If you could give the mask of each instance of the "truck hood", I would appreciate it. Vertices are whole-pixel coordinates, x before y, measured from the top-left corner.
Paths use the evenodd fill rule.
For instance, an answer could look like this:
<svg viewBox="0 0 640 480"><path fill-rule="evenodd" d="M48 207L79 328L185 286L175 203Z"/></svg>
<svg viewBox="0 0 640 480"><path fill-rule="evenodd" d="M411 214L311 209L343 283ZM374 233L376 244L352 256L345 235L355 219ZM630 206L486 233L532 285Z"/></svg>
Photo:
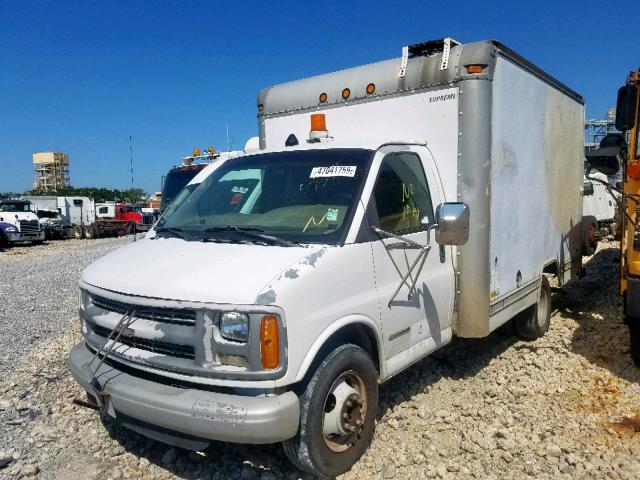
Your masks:
<svg viewBox="0 0 640 480"><path fill-rule="evenodd" d="M39 220L36 214L31 212L0 212L1 221L14 224L22 220L32 221L33 220Z"/></svg>
<svg viewBox="0 0 640 480"><path fill-rule="evenodd" d="M170 238L146 239L130 244L105 256L88 266L82 274L82 281L90 285L122 294L172 300L238 304L267 303L259 295L263 288L291 265L305 256L312 255L323 247L286 247L243 244L208 243Z"/></svg>

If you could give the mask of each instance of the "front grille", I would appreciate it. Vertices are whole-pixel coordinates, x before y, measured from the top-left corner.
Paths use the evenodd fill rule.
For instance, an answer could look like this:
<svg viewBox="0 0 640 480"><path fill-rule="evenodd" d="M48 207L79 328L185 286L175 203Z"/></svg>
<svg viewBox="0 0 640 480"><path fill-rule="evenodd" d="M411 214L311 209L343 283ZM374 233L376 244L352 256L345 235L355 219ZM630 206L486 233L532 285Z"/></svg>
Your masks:
<svg viewBox="0 0 640 480"><path fill-rule="evenodd" d="M155 353L182 358L195 359L195 351L193 347L188 345L182 345L147 339L136 337L125 337L123 333L118 339L118 342L124 345L144 350ZM111 330L89 322L90 327L96 335L106 338L111 334ZM113 334L112 339L116 339L117 333Z"/></svg>
<svg viewBox="0 0 640 480"><path fill-rule="evenodd" d="M142 223L145 225L152 225L154 220L153 216L151 215L143 215L142 219Z"/></svg>
<svg viewBox="0 0 640 480"><path fill-rule="evenodd" d="M22 234L31 235L36 235L40 232L39 224L38 220L20 220L20 230Z"/></svg>
<svg viewBox="0 0 640 480"><path fill-rule="evenodd" d="M91 300L94 306L103 310L120 314L135 311L135 317L165 323L193 326L196 320L196 311L189 309L181 309L143 306L128 304L92 295Z"/></svg>

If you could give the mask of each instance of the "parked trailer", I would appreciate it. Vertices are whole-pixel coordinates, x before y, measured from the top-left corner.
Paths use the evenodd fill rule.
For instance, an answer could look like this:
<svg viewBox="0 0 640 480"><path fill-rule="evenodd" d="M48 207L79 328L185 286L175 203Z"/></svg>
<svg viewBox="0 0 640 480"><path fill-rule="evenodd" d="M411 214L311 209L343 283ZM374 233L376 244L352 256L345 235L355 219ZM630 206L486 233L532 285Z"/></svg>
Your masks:
<svg viewBox="0 0 640 480"><path fill-rule="evenodd" d="M579 95L497 41L464 44L446 39L406 47L402 57L263 89L258 98L261 151L225 161L190 192L178 197L146 239L102 257L83 272L80 284L80 314L84 340L70 352L70 370L94 404L126 426L158 440L191 449L202 449L212 440L243 443L282 443L294 465L315 475L332 477L347 471L367 449L374 434L379 385L456 337L483 337L513 318L520 337L533 340L548 331L551 308L548 274L555 275L560 286L581 270L583 100Z"/></svg>
<svg viewBox="0 0 640 480"><path fill-rule="evenodd" d="M72 236L78 239L85 238L89 239L106 236L120 236L132 233L136 230L136 219L102 218L97 211L97 206L92 198L77 196L32 196L27 198L39 209L57 209L64 219L65 236ZM114 213L113 217L118 216Z"/></svg>

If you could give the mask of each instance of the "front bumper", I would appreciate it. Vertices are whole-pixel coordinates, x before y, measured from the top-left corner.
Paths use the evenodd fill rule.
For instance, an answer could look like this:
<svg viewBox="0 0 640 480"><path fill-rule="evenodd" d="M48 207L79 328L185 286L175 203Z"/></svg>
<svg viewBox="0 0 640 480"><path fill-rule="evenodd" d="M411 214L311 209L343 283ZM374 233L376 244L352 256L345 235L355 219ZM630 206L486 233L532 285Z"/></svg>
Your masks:
<svg viewBox="0 0 640 480"><path fill-rule="evenodd" d="M98 359L90 366L93 356L83 341L72 349L69 356L69 367L73 376L89 394L96 398L102 409L125 425L157 440L176 445L185 446L178 440L186 438L253 444L275 443L293 437L297 432L299 421L299 400L293 391L271 396L251 396L178 387L155 382L120 371L103 363L95 375L90 372L98 365ZM90 383L94 376L103 389L99 394ZM135 420L136 429L130 419Z"/></svg>
<svg viewBox="0 0 640 480"><path fill-rule="evenodd" d="M21 234L19 232L11 233L5 232L4 234L7 239L8 242L18 242L22 240L21 238Z"/></svg>

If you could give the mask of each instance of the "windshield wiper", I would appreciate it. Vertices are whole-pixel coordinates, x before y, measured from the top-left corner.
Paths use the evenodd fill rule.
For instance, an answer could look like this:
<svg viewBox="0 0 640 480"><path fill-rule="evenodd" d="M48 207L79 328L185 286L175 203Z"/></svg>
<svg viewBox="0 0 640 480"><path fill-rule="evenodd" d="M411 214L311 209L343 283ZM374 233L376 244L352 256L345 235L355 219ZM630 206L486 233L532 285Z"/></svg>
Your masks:
<svg viewBox="0 0 640 480"><path fill-rule="evenodd" d="M253 227L241 227L233 225L220 227L210 227L203 230L203 232L234 232L244 237L263 242L268 242L282 246L291 247L296 246L300 246L300 244L295 242L289 241L279 237L263 233L265 230Z"/></svg>
<svg viewBox="0 0 640 480"><path fill-rule="evenodd" d="M184 240L189 241L193 239L192 237L184 233L183 229L174 227L160 227L155 230L156 234L165 233L169 233L175 236Z"/></svg>

